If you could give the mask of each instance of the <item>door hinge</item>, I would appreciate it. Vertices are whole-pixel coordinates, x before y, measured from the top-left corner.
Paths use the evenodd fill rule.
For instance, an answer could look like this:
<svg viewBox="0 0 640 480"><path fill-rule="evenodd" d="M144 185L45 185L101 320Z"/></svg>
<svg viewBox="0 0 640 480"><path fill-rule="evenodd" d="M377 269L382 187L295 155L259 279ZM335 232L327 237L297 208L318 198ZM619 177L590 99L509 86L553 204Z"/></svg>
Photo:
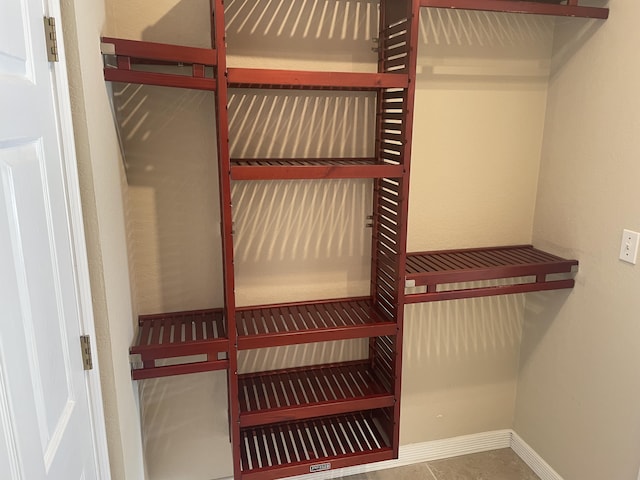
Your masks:
<svg viewBox="0 0 640 480"><path fill-rule="evenodd" d="M80 336L80 340L82 356L84 370L89 370L93 369L92 352L91 347L90 336L85 335Z"/></svg>
<svg viewBox="0 0 640 480"><path fill-rule="evenodd" d="M59 60L58 53L57 38L55 18L51 17L44 17L45 36L48 61L51 62L58 62Z"/></svg>

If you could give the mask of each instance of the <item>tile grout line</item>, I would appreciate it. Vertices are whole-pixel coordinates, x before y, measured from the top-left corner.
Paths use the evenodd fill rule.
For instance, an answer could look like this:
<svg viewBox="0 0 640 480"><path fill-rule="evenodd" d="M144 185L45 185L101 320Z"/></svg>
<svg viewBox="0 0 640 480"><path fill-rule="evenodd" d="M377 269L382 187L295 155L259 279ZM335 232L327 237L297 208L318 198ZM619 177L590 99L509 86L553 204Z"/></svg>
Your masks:
<svg viewBox="0 0 640 480"><path fill-rule="evenodd" d="M429 462L425 462L425 464L433 479L434 480L438 480L435 474L430 467Z"/></svg>

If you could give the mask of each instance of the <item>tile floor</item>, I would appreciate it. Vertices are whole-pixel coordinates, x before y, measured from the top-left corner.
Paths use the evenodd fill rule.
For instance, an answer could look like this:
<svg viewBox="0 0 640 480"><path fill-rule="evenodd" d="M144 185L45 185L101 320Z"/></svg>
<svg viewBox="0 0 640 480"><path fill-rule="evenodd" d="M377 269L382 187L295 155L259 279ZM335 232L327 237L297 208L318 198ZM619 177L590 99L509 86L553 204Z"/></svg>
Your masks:
<svg viewBox="0 0 640 480"><path fill-rule="evenodd" d="M510 448L496 450L430 462L346 477L343 480L541 480Z"/></svg>

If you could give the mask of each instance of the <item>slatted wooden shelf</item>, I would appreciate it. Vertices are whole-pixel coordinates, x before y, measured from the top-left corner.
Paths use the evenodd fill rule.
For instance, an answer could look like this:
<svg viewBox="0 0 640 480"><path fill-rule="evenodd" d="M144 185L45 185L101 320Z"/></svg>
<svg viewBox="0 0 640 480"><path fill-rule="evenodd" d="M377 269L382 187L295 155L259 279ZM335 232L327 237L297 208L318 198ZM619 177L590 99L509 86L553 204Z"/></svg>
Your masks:
<svg viewBox="0 0 640 480"><path fill-rule="evenodd" d="M239 375L240 426L251 426L359 411L392 406L395 398L380 381L368 360L315 366Z"/></svg>
<svg viewBox="0 0 640 480"><path fill-rule="evenodd" d="M104 79L110 81L205 90L216 90L216 79L207 75L207 69L216 65L216 50L159 43L103 37L101 47L103 54L116 56L116 65L107 65L104 69ZM186 67L190 67L187 74L179 74L174 71L163 73L146 71L134 68L135 64L174 66L186 71Z"/></svg>
<svg viewBox="0 0 640 480"><path fill-rule="evenodd" d="M377 312L369 296L356 298L294 303L238 308L236 314L236 321L239 349L249 349L346 339L361 338L396 334L397 324L387 320Z"/></svg>
<svg viewBox="0 0 640 480"><path fill-rule="evenodd" d="M539 250L530 245L454 250L411 253L407 253L406 281L408 286L427 286L427 292L406 295L406 303L414 303L504 294L568 288L573 288L574 279L547 280L547 274L568 273L578 264L578 260L568 260ZM534 276L536 280L528 283L437 291L438 287L445 284Z"/></svg>
<svg viewBox="0 0 640 480"><path fill-rule="evenodd" d="M517 13L559 16L580 17L584 18L607 19L609 14L609 9L601 7L580 6L578 0L569 0L561 2L552 0L532 1L508 0L420 0L420 7L429 7L457 9Z"/></svg>
<svg viewBox="0 0 640 480"><path fill-rule="evenodd" d="M241 428L240 434L242 479L266 480L345 467L359 464L393 459L393 452L388 438L382 426L387 420L382 410L375 410L309 420L256 427Z"/></svg>
<svg viewBox="0 0 640 480"><path fill-rule="evenodd" d="M237 180L304 179L366 178L401 177L405 168L400 164L380 163L373 158L290 159L286 158L278 159L245 159L231 158L231 179Z"/></svg>
<svg viewBox="0 0 640 480"><path fill-rule="evenodd" d="M135 345L130 348L130 355L140 355L144 368L132 369L132 377L136 380L157 377L226 369L229 361L218 358L219 354L228 352L229 344L222 312L220 309L208 309L139 316L139 330ZM183 358L195 355L207 355L206 360L187 363ZM171 360L174 365L156 366L157 360Z"/></svg>
<svg viewBox="0 0 640 480"><path fill-rule="evenodd" d="M240 68L228 68L228 83L231 88L291 89L302 90L329 90L352 91L370 91L385 88L407 88L409 75L397 73L370 73L348 72L326 72L283 70Z"/></svg>

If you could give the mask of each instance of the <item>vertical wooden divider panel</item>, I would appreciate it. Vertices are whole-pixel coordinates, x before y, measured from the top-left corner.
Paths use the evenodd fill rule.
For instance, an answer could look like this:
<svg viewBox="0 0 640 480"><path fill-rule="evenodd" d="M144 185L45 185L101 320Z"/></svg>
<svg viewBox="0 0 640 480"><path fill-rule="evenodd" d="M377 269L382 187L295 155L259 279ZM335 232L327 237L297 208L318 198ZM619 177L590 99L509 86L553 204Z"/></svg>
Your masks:
<svg viewBox="0 0 640 480"><path fill-rule="evenodd" d="M241 479L240 452L240 426L238 396L238 360L235 295L235 282L233 240L233 225L231 191L227 97L228 90L226 56L226 38L223 0L210 0L212 47L217 53L216 74L217 86L215 98L217 142L221 221L224 291L224 313L229 341L228 364L228 394L229 432L232 449L232 458L234 477L237 480Z"/></svg>

